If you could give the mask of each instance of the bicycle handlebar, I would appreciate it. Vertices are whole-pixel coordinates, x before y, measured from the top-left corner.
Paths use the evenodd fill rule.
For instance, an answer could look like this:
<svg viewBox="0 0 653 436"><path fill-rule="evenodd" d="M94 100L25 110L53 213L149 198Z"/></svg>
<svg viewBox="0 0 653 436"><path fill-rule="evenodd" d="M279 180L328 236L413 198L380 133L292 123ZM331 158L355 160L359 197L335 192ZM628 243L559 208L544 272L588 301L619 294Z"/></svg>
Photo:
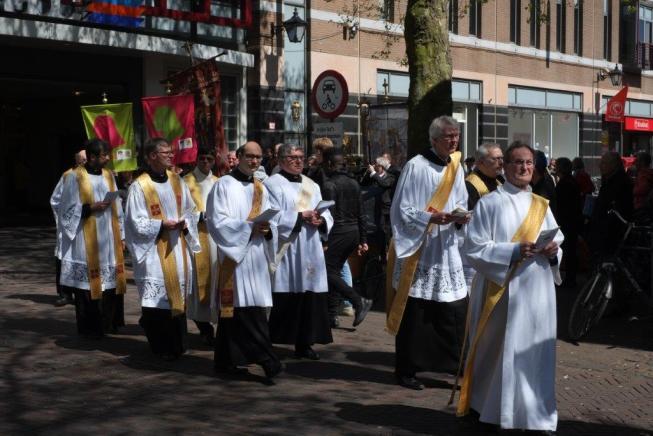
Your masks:
<svg viewBox="0 0 653 436"><path fill-rule="evenodd" d="M629 224L629 220L628 222L618 211L614 209L610 209L608 212L608 214L612 214L616 216L622 223L626 225Z"/></svg>

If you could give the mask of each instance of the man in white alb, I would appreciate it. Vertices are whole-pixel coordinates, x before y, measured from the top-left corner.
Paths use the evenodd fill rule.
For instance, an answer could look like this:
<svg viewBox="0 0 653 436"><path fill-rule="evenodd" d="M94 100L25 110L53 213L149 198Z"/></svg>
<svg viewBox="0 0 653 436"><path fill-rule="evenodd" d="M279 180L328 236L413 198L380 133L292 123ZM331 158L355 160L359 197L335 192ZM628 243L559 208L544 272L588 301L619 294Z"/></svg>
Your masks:
<svg viewBox="0 0 653 436"><path fill-rule="evenodd" d="M126 290L122 242L124 238L122 204L118 195L111 201L104 199L108 191L117 191L114 175L103 167L109 162L110 151L108 144L99 139L92 139L86 143L87 163L75 168L65 179L58 210L58 223L62 231L61 248L61 285L72 288L75 298L77 329L81 335L98 338L117 329L116 312L120 303L116 294L124 294Z"/></svg>
<svg viewBox="0 0 653 436"><path fill-rule="evenodd" d="M273 343L291 344L295 346L295 357L318 360L319 356L311 346L316 343L327 344L332 342L332 337L328 309L328 287L324 253L321 238L325 238L334 222L328 209L318 212L316 208L322 199L319 186L306 176L302 175L304 156L303 149L299 146L288 144L280 146L277 154L280 171L267 179L264 184L268 189L272 206L280 210L276 221L279 240L279 244L274 267L275 271L273 283L273 306L269 320L271 339Z"/></svg>
<svg viewBox="0 0 653 436"><path fill-rule="evenodd" d="M134 263L134 278L140 295L142 314L139 323L144 329L153 353L165 360L176 360L186 351L186 332L185 299L191 288L193 280L191 251L197 253L200 249L194 213L195 207L188 188L177 174L170 170L174 151L163 138L151 138L143 145L143 153L146 163L146 169L129 188L126 212L126 236Z"/></svg>
<svg viewBox="0 0 653 436"><path fill-rule="evenodd" d="M209 231L217 245L220 265L218 285L219 303L219 316L214 361L216 372L229 374L245 372L246 368L238 368L253 363L261 365L268 379L272 379L282 370L282 366L272 347L266 313L266 309L272 306L271 283L269 264L274 261L275 252L276 226L263 218L256 220L259 215L271 208L268 191L254 175L262 160L262 149L256 142L250 141L238 149L237 157L240 163L227 175L222 177L215 183L207 201L206 219Z"/></svg>
<svg viewBox="0 0 653 436"><path fill-rule="evenodd" d="M534 153L530 146L519 143L508 148L505 153L505 167L506 183L482 198L475 206L473 218L467 230L464 251L467 259L477 272L470 295L469 346L457 414L464 415L474 410L481 423L495 424L505 429L521 429L554 432L557 425L555 390L556 305L554 281L561 252L558 248L563 239L546 199L532 193L529 184L533 173ZM552 237L536 246L539 233L550 230Z"/></svg>
<svg viewBox="0 0 653 436"><path fill-rule="evenodd" d="M215 161L215 151L201 147L198 151L196 167L183 178L190 192L196 208L196 214L199 218L197 226L201 251L194 254L194 267L195 283L187 300L187 317L194 321L198 328L205 344L213 346L214 330L211 324L217 322L216 310L212 310L212 299L217 281L218 266L217 253L217 246L209 234L205 218L206 212L206 200L213 186L218 179L212 172Z"/></svg>
<svg viewBox="0 0 653 436"><path fill-rule="evenodd" d="M466 210L467 194L464 182L464 173L457 150L460 135L457 121L446 115L434 119L429 129L430 146L409 161L402 170L393 201L390 214L394 240L389 249L388 260L388 273L394 273L387 281L393 288L388 290L388 309L387 330L396 336L396 353L395 374L400 385L420 391L425 386L414 376L421 371L456 372L463 341L467 298L467 290L458 243L458 229L470 219L467 214L455 215L451 213L458 208Z"/></svg>

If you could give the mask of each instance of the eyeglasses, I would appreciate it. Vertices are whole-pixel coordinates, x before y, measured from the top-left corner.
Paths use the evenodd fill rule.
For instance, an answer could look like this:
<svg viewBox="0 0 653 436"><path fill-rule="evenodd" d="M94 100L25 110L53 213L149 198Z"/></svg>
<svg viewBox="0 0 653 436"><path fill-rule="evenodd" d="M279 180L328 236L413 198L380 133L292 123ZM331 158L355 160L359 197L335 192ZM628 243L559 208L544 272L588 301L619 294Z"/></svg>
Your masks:
<svg viewBox="0 0 653 436"><path fill-rule="evenodd" d="M297 161L299 162L304 160L304 156L284 156L284 158L289 160L292 161Z"/></svg>
<svg viewBox="0 0 653 436"><path fill-rule="evenodd" d="M460 137L460 133L453 133L449 134L441 135L441 137L447 139L451 140L452 139L458 138Z"/></svg>
<svg viewBox="0 0 653 436"><path fill-rule="evenodd" d="M252 161L253 160L262 160L262 155L246 154L244 156L246 160Z"/></svg>
<svg viewBox="0 0 653 436"><path fill-rule="evenodd" d="M504 161L504 157L503 156L500 156L496 157L487 157L487 159L493 162L502 161Z"/></svg>
<svg viewBox="0 0 653 436"><path fill-rule="evenodd" d="M155 153L163 155L170 156L174 155L174 152L172 151L158 151Z"/></svg>
<svg viewBox="0 0 653 436"><path fill-rule="evenodd" d="M532 160L514 160L516 161L507 162L507 163L516 165L517 166L522 166L531 167L535 164L534 163Z"/></svg>

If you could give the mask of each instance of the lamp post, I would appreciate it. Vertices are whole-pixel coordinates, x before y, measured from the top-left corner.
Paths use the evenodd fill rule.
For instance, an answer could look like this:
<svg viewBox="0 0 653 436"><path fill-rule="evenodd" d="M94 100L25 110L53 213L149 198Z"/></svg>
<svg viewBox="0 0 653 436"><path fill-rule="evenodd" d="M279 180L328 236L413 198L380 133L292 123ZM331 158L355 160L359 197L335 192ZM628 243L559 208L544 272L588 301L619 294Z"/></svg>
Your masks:
<svg viewBox="0 0 653 436"><path fill-rule="evenodd" d="M596 117L599 118L601 106L601 94L599 90L599 83L609 78L613 87L621 87L623 80L623 72L616 63L612 70L605 69L597 72L595 81L596 85L595 102L595 107ZM623 151L623 123L620 123L620 141L619 146ZM608 140L608 148L609 146L609 138Z"/></svg>

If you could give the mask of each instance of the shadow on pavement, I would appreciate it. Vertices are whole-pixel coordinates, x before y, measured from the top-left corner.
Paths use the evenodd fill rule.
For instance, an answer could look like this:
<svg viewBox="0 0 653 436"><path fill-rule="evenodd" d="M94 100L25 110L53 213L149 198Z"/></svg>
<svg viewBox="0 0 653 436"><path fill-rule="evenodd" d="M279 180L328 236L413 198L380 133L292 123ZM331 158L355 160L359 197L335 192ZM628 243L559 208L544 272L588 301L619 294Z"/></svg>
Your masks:
<svg viewBox="0 0 653 436"><path fill-rule="evenodd" d="M299 361L295 362L286 362L286 372L291 375L319 380L334 379L346 381L367 382L392 385L397 385L392 372L365 367L334 362L320 361Z"/></svg>
<svg viewBox="0 0 653 436"><path fill-rule="evenodd" d="M366 425L390 427L402 431L435 435L469 435L492 434L487 433L469 418L457 418L453 409L449 412L417 407L393 404L381 405L364 405L357 403L342 402L334 405L340 409L335 413L341 419ZM632 427L564 420L559 422L556 434L560 436L566 435L609 436L615 435L626 436L647 436L651 434L649 431ZM517 430L512 431L501 431L500 434L515 435L528 435L532 433Z"/></svg>
<svg viewBox="0 0 653 436"><path fill-rule="evenodd" d="M51 295L47 294L13 294L5 297L5 298L31 301L40 304L46 304L54 306L55 301L60 297L54 294Z"/></svg>
<svg viewBox="0 0 653 436"><path fill-rule="evenodd" d="M379 351L365 352L353 351L355 352L345 352L345 355L348 360L365 365L380 365L389 367L394 369L394 353L388 352Z"/></svg>

